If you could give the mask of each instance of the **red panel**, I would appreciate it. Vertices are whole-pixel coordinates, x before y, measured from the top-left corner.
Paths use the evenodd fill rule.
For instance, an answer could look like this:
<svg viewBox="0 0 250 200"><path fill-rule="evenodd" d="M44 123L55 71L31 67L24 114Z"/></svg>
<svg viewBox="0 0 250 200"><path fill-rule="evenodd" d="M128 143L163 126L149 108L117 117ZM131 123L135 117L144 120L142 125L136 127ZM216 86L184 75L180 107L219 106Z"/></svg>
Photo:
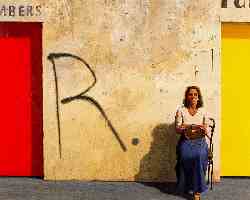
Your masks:
<svg viewBox="0 0 250 200"><path fill-rule="evenodd" d="M0 23L0 59L1 63L0 84L0 93L1 91L0 106L1 111L0 120L1 137L0 142L0 176L43 176L42 132L42 79L41 44L41 24L33 23Z"/></svg>

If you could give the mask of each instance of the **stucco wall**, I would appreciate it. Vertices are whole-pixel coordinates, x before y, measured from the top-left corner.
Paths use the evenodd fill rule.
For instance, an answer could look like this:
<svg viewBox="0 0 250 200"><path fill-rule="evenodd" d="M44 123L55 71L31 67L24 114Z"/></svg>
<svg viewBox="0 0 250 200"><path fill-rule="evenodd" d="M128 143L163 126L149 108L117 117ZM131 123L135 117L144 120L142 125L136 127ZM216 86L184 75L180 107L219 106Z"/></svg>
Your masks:
<svg viewBox="0 0 250 200"><path fill-rule="evenodd" d="M24 4L41 5L41 15L35 16L1 16L0 21L43 21L43 56L44 136L44 171L45 179L122 180L165 181L175 180L174 168L175 164L175 146L178 139L173 126L176 107L182 103L183 95L186 87L194 84L201 87L206 108L212 117L216 119L215 144L215 178L219 180L220 156L220 30L221 16L230 15L230 11L222 11L221 6L221 1L161 0L66 0L30 1L15 1L15 5ZM13 4L13 1L0 1L4 5ZM65 103L60 101L68 97L72 97ZM223 9L232 9L231 13L236 12L232 7Z"/></svg>
<svg viewBox="0 0 250 200"><path fill-rule="evenodd" d="M173 123L176 107L181 104L185 87L191 84L197 84L202 88L206 105L212 116L216 117L218 106L218 67L211 68L211 51L213 47L216 56L216 46L218 19L216 12L216 6L212 0L198 3L191 1L165 1L161 0L151 1L79 1L75 1L57 1L50 4L51 14L47 17L44 26L45 36L45 54L67 52L80 57L86 61L94 71L97 81L93 88L83 95L87 95L95 100L101 107L112 124L126 150L119 143L117 138L98 108L91 100L85 98L72 100L66 104L59 103L59 110L61 141L61 159L59 155L57 124L55 105L55 84L52 63L45 58L44 67L45 163L45 179L127 180L136 180L155 181L174 180L175 148L177 138L174 130ZM90 86L93 78L82 63L71 57L62 57L54 61L58 78L58 92L59 100L69 96L74 96L82 92ZM199 71L195 78L195 65Z"/></svg>

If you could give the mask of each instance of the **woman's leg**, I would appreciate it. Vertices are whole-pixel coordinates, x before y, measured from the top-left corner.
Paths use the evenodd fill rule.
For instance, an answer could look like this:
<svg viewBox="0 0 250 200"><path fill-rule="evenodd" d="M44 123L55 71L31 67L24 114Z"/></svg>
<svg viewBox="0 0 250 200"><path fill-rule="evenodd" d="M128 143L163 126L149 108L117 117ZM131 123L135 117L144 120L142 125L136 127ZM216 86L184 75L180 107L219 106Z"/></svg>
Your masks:
<svg viewBox="0 0 250 200"><path fill-rule="evenodd" d="M207 191L207 186L205 180L205 176L207 165L207 154L208 156L207 144L198 144L198 145L191 141L182 144L180 151L181 156L180 160L184 170L186 187L189 190L191 190L196 193L200 193L205 191L206 189Z"/></svg>
<svg viewBox="0 0 250 200"><path fill-rule="evenodd" d="M195 149L194 154L194 166L193 170L194 170L193 176L194 174L193 180L194 188L194 192L201 193L207 190L207 187L205 179L206 172L208 161L208 149L206 144L205 144Z"/></svg>
<svg viewBox="0 0 250 200"><path fill-rule="evenodd" d="M187 192L191 190L193 191L193 172L193 168L194 160L193 151L190 144L190 141L186 141L181 145L180 150L180 165L182 169L184 176L185 183L184 184L184 190Z"/></svg>

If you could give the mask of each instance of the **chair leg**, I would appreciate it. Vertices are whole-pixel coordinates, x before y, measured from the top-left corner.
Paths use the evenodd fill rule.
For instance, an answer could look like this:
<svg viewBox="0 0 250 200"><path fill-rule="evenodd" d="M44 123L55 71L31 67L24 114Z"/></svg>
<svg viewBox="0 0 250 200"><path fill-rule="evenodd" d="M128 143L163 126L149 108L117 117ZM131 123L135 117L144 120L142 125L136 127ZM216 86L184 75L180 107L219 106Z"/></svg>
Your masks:
<svg viewBox="0 0 250 200"><path fill-rule="evenodd" d="M210 182L210 168L211 170L210 165L210 160L208 163L208 178L207 182L208 186Z"/></svg>
<svg viewBox="0 0 250 200"><path fill-rule="evenodd" d="M213 190L213 161L211 161L212 168L211 171L211 190Z"/></svg>

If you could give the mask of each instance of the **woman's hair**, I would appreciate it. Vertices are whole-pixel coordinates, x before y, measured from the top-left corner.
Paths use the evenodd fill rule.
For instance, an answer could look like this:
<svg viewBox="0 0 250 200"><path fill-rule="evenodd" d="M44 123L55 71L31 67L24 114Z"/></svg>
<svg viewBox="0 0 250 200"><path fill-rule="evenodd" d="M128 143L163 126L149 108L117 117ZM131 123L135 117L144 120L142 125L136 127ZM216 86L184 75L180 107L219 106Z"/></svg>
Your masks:
<svg viewBox="0 0 250 200"><path fill-rule="evenodd" d="M203 100L200 89L198 86L188 86L186 89L185 94L185 98L184 96L183 103L185 107L188 107L189 105L189 103L187 99L188 94L191 89L195 89L198 93L198 95L197 108L199 108L203 106Z"/></svg>

